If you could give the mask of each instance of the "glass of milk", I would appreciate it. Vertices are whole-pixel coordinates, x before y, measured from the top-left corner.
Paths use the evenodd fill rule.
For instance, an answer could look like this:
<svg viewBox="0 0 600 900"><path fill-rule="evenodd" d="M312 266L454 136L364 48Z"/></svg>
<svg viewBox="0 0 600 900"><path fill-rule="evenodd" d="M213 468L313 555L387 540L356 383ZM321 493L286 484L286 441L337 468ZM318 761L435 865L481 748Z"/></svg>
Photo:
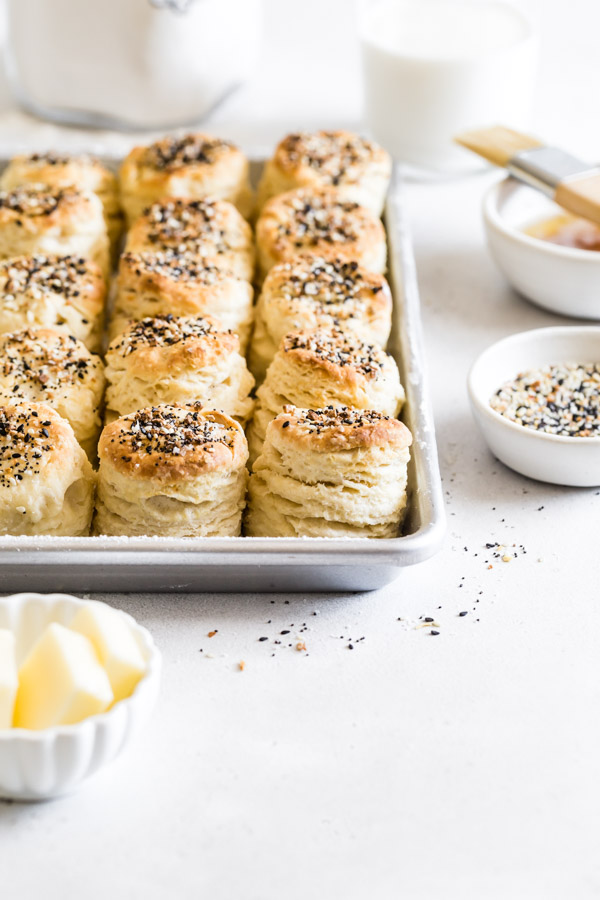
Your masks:
<svg viewBox="0 0 600 900"><path fill-rule="evenodd" d="M13 91L23 106L37 115L62 122L105 127L144 128L164 128L196 122L250 75L258 58L262 25L261 0L5 0L8 15L7 66Z"/></svg>
<svg viewBox="0 0 600 900"><path fill-rule="evenodd" d="M453 173L472 169L474 157L452 143L453 136L466 130L500 124L519 129L526 128L532 103L538 52L538 40L529 19L512 4L491 0L367 0L359 5L359 24L364 76L366 121L374 136L395 158L423 172Z"/></svg>

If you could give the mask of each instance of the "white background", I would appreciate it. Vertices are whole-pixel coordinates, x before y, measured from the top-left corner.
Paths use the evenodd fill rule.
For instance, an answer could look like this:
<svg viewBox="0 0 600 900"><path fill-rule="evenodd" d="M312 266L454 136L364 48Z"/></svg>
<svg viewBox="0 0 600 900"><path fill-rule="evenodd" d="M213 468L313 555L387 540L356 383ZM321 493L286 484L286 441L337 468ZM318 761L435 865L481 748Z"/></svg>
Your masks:
<svg viewBox="0 0 600 900"><path fill-rule="evenodd" d="M199 898L259 900L402 898L409 900L584 900L600 896L599 681L600 642L598 536L600 490L562 489L528 481L508 471L488 454L470 418L464 384L469 364L481 349L504 334L565 321L543 313L511 293L486 253L480 223L480 198L493 173L466 179L408 186L408 200L419 269L426 343L449 525L444 551L375 594L339 596L279 596L231 595L110 597L151 629L165 656L162 695L150 727L130 752L73 797L42 805L0 804L0 897L5 898ZM216 113L209 127L250 147L270 145L289 128L344 125L361 127L360 82L349 0L273 0L267 3L267 37L260 71L254 81ZM600 11L594 0L538 3L544 46L534 130L591 160L600 159L598 38ZM73 146L91 139L73 129L62 134L15 111L3 93L0 108L0 133L6 146ZM519 555L508 564L491 558L484 544L498 541ZM436 638L420 627L419 616L433 616L440 627ZM121 148L124 138L93 135L111 149ZM308 656L293 649L299 637L306 642ZM285 643L257 642L262 634Z"/></svg>

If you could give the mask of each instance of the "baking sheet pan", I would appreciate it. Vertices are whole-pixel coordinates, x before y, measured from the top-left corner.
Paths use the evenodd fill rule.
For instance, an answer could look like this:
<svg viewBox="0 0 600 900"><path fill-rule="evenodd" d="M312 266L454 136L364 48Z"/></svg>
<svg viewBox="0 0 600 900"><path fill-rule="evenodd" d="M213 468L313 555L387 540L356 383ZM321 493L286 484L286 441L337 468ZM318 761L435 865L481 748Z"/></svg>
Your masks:
<svg viewBox="0 0 600 900"><path fill-rule="evenodd" d="M409 508L402 535L395 539L261 538L188 538L184 539L101 537L68 538L0 536L0 591L34 590L39 591L191 592L214 591L235 592L258 591L363 591L378 588L396 578L400 569L432 556L442 544L445 518L432 412L427 393L422 347L418 288L410 234L403 211L401 173L395 168L384 215L388 238L390 282L394 298L393 326L388 349L397 361L407 398L402 417L414 436L409 474ZM254 164L255 174L262 164Z"/></svg>

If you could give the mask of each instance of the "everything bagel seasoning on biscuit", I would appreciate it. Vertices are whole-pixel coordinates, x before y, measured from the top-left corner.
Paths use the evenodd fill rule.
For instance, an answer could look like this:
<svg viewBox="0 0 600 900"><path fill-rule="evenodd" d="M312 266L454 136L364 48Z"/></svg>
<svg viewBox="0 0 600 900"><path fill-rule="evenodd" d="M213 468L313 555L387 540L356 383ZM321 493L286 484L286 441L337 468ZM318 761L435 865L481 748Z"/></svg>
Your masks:
<svg viewBox="0 0 600 900"><path fill-rule="evenodd" d="M59 294L67 299L79 297L81 292L81 279L89 274L89 262L82 257L69 255L59 256L49 256L35 254L31 256L22 256L0 262L0 280L2 284L3 301L27 291L32 291L37 297L46 294Z"/></svg>
<svg viewBox="0 0 600 900"><path fill-rule="evenodd" d="M176 317L170 314L159 316L147 317L135 323L115 342L111 349L119 351L122 356L126 356L142 347L152 347L171 346L185 341L189 338L201 338L210 335L225 334L233 334L230 330L219 328L211 320L201 317L190 318Z"/></svg>
<svg viewBox="0 0 600 900"><path fill-rule="evenodd" d="M51 451L52 447L48 440L52 423L45 416L27 406L0 408L0 487L13 487L25 477L40 474L43 456Z"/></svg>
<svg viewBox="0 0 600 900"><path fill-rule="evenodd" d="M335 187L345 178L355 178L360 170L372 156L374 147L370 141L357 135L327 131L314 133L297 133L288 135L278 148L281 161L291 166L304 165L317 170L324 179Z"/></svg>
<svg viewBox="0 0 600 900"><path fill-rule="evenodd" d="M315 256L309 263L304 259L281 264L276 274L285 271L287 275L286 281L281 289L282 295L291 300L309 296L314 302L324 306L335 304L350 304L363 292L375 295L383 290L382 283L376 283L378 276L365 273L359 266L357 262L339 259L329 261Z"/></svg>
<svg viewBox="0 0 600 900"><path fill-rule="evenodd" d="M210 240L215 253L224 253L231 249L226 237L222 208L215 201L205 200L189 200L174 199L167 201L153 204L145 210L144 214L148 221L147 240L161 250L173 249L180 252L192 251L204 240Z"/></svg>
<svg viewBox="0 0 600 900"><path fill-rule="evenodd" d="M383 421L394 421L388 416L373 410L363 410L347 407L335 407L331 405L317 410L310 409L306 410L299 409L293 406L284 406L283 413L291 417L298 426L302 426L310 433L320 433L326 429L342 426L357 428ZM284 421L283 427L288 427Z"/></svg>
<svg viewBox="0 0 600 900"><path fill-rule="evenodd" d="M314 194L298 194L291 198L289 205L290 214L289 221L279 224L279 233L294 240L296 246L311 245L316 246L321 240L331 244L353 242L359 237L359 226L352 216L360 207L357 203L330 197L324 197L315 192Z"/></svg>
<svg viewBox="0 0 600 900"><path fill-rule="evenodd" d="M64 198L69 194L73 195L74 189L54 189L42 184L34 184L20 186L7 191L0 191L0 207L25 216L42 216L51 215L58 207Z"/></svg>
<svg viewBox="0 0 600 900"><path fill-rule="evenodd" d="M195 134L190 134L179 138L167 137L149 146L146 150L144 158L145 164L159 170L163 169L169 171L195 164L211 165L224 150L232 149L234 145L230 142L222 139Z"/></svg>
<svg viewBox="0 0 600 900"><path fill-rule="evenodd" d="M28 398L28 391L34 387L50 395L64 387L70 386L86 378L90 368L97 368L99 364L73 336L43 332L38 334L34 329L27 329L1 337L0 377L4 380L9 380L12 385L12 395L16 398Z"/></svg>
<svg viewBox="0 0 600 900"><path fill-rule="evenodd" d="M298 332L289 334L285 337L282 350L286 353L294 351L307 351L317 358L343 368L349 366L368 378L377 379L381 374L386 355L380 348L351 338L343 332L338 330L307 333Z"/></svg>
<svg viewBox="0 0 600 900"><path fill-rule="evenodd" d="M223 271L214 266L204 264L188 254L181 254L170 251L163 253L141 252L125 252L121 257L121 264L123 268L128 267L132 269L138 277L145 275L155 275L169 278L174 281L192 281L209 286L226 277Z"/></svg>
<svg viewBox="0 0 600 900"><path fill-rule="evenodd" d="M201 403L196 406L182 410L166 407L157 407L141 410L120 420L122 424L121 430L110 440L121 444L125 450L154 454L165 457L181 455L201 447L210 452L211 445L218 443L231 446L239 433L237 429L218 421L211 421L210 414L202 410Z"/></svg>

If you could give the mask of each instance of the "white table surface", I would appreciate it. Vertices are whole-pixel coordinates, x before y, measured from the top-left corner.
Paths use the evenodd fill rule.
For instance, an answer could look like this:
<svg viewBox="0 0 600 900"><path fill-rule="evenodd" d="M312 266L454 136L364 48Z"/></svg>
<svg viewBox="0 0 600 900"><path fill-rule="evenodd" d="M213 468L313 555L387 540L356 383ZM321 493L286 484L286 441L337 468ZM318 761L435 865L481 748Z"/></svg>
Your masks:
<svg viewBox="0 0 600 900"><path fill-rule="evenodd" d="M105 596L151 629L165 657L162 693L153 721L132 750L72 797L41 805L0 804L0 896L5 900L99 898L294 900L344 898L583 900L600 896L599 686L598 531L600 490L555 488L518 477L490 457L471 419L464 387L469 362L489 343L513 331L561 322L514 296L495 269L484 248L479 211L481 194L494 174L408 187L408 198L420 277L425 335L449 525L445 548L434 559L405 572L395 583L373 594L329 596L293 595ZM268 45L257 78L214 115L209 128L253 146L270 144L289 128L360 123L359 79L345 0L307 0L292 23L293 4L268 0ZM544 58L536 114L538 131L591 158L599 158L597 37L600 15L591 2L571 0L567 22L564 3L544 3ZM0 136L5 148L86 145L91 137L75 130L60 131L14 111L4 86L0 94ZM509 548L511 563L494 559L484 545L497 542ZM95 134L106 149L120 150L129 138ZM420 626L424 616L434 616L439 636ZM331 74L331 53L338 53L334 83ZM294 649L302 639L309 653Z"/></svg>

